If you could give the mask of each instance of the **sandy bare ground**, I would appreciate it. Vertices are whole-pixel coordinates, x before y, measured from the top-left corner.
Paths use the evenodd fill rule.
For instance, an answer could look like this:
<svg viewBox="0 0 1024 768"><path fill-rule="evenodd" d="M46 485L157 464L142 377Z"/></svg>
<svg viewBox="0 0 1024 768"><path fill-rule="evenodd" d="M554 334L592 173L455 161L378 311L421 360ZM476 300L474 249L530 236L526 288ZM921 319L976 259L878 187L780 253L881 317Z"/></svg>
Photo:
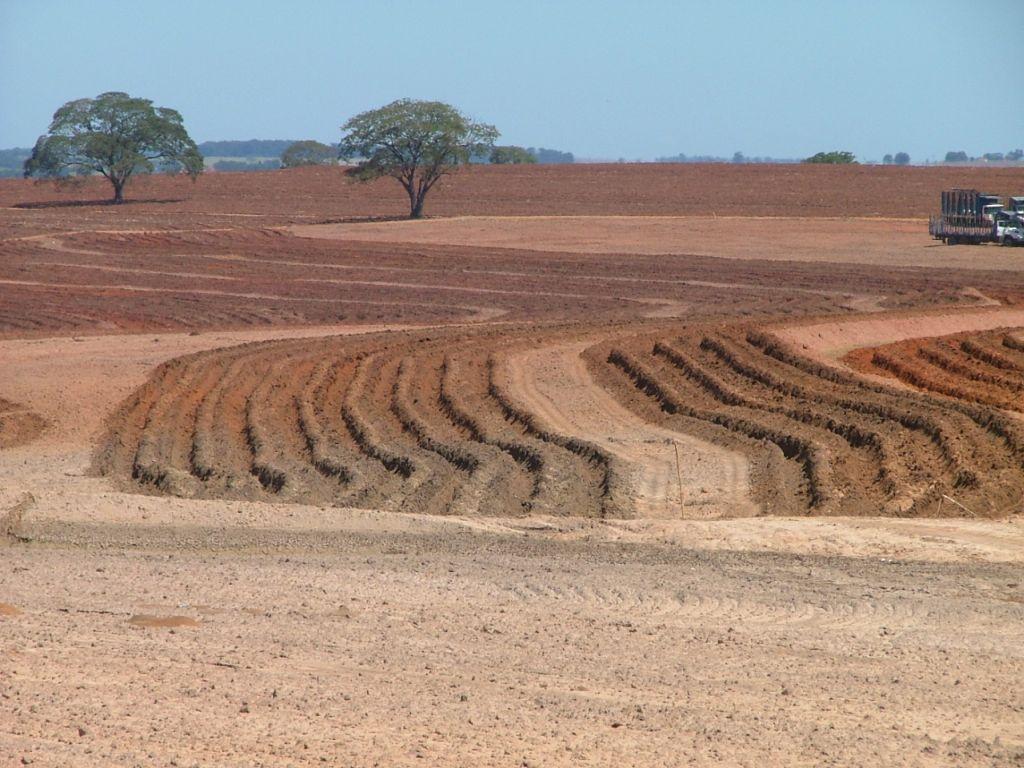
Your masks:
<svg viewBox="0 0 1024 768"><path fill-rule="evenodd" d="M1024 619L1020 566L959 563L944 565L870 559L697 551L675 546L561 542L550 534L446 536L376 532L369 535L290 536L291 549L275 550L253 538L262 555L204 551L184 535L167 551L98 548L105 540L98 532L78 550L23 545L4 551L3 600L19 614L0 616L4 706L0 711L0 753L44 766L175 765L767 765L1019 765L1022 751L1019 684L1024 668L1019 640Z"/></svg>
<svg viewBox="0 0 1024 768"><path fill-rule="evenodd" d="M1017 308L984 308L986 309L913 313L903 316L888 316L877 318L863 318L794 325L776 330L775 334L807 353L836 359L853 349L881 345L914 338L936 337L967 331L981 331L1004 327L1024 326L1024 310Z"/></svg>
<svg viewBox="0 0 1024 768"><path fill-rule="evenodd" d="M748 495L748 468L746 459L740 455L696 438L647 424L628 411L592 381L581 356L589 342L583 341L528 351L512 356L508 364L512 394L549 425L554 431L583 438L608 450L628 467L638 517L689 518L750 515L756 511Z"/></svg>
<svg viewBox="0 0 1024 768"><path fill-rule="evenodd" d="M290 231L304 237L372 242L391 242L521 248L527 242L531 250L576 253L685 254L743 259L759 259L868 264L883 266L911 266L1022 271L1024 258L1018 250L994 247L945 246L927 236L927 221L910 219L754 217L738 215L713 217L687 216L583 216L457 217L431 220L291 226Z"/></svg>

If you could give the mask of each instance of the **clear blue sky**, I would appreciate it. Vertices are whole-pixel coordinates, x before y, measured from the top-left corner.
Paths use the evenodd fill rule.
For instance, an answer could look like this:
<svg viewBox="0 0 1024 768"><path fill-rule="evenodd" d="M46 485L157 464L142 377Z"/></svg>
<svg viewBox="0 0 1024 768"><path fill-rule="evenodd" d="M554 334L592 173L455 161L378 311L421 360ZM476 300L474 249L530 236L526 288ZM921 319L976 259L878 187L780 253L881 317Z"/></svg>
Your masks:
<svg viewBox="0 0 1024 768"><path fill-rule="evenodd" d="M361 2L246 0L0 0L0 147L30 146L45 129L56 107L71 99L119 89L180 110L194 139L303 138L337 141L340 123L354 114L404 96L444 100L502 130L502 142L565 149L587 158L649 158L677 153L801 157L822 149L845 148L868 160L905 149L916 160L941 157L950 148L974 154L1024 147L1024 2L1017 0L775 0L487 2L368 0Z"/></svg>

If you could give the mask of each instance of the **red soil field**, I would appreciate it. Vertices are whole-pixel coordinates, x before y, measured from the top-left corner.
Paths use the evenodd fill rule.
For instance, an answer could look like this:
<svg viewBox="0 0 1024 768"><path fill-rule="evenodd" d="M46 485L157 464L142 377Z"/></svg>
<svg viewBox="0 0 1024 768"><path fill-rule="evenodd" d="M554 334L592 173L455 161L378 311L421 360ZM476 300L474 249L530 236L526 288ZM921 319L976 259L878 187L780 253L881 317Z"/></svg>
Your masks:
<svg viewBox="0 0 1024 768"><path fill-rule="evenodd" d="M18 181L0 184L3 261L0 265L0 335L10 338L341 324L428 326L433 329L334 341L306 340L216 350L165 364L113 417L95 466L137 489L186 496L244 498L460 514L630 517L639 514L727 514L753 510L781 513L932 515L942 494L955 492L989 517L1003 513L1023 487L1017 428L990 409L1014 394L1008 383L999 399L966 391L957 406L837 375L761 333L764 323L805 318L1023 303L1024 271L1011 260L990 271L962 259L955 268L876 265L929 242L889 243L886 226L903 230L912 224L863 217L915 217L928 213L939 189L953 182L949 169L615 165L560 168L472 168L449 179L432 200L433 210L483 214L586 213L579 219L526 219L561 223L569 251L529 249L529 235L507 235L489 245L444 243L443 229L373 224L375 242L359 240L359 229L288 228L287 224L399 212L393 183L353 187L338 169L210 175L196 182L164 177L140 179L127 206L79 205L43 186ZM581 392L603 387L631 416L633 427L691 436L697 452L723 447L713 462L718 491L687 493L681 475L673 492L665 475L637 474L637 466L664 460L616 450L582 421L555 429L559 408L529 395L536 376L515 373L526 339L556 347L581 341L592 381ZM720 245L721 230L685 226L675 235L640 228L634 253L600 248L617 219L588 218L608 212L635 214L802 216L775 220L789 229L772 254ZM957 171L957 183L1009 189L1024 178L1018 171ZM841 236L802 223L826 216L848 216ZM482 243L513 219L481 219L474 230ZM853 239L867 263L847 263L835 244ZM787 241L805 248L801 262L785 261ZM74 193L85 200L103 190L92 181ZM950 252L1004 255L1008 249L957 249ZM553 358L560 376L574 369L572 359ZM656 252L682 236L681 252Z"/></svg>
<svg viewBox="0 0 1024 768"><path fill-rule="evenodd" d="M426 202L428 216L475 215L694 215L926 218L936 210L940 191L953 186L976 187L994 194L1020 194L1024 187L1024 169L982 168L779 165L678 164L567 165L563 166L475 166L443 179ZM262 173L207 173L194 183L183 177L151 176L134 179L126 194L128 203L121 209L89 203L104 203L110 195L110 186L98 178L63 191L48 182L0 179L0 207L4 229L33 233L63 228L146 227L161 228L211 226L243 227L364 217L401 217L409 212L397 183L387 178L367 185L347 181L342 168L308 168Z"/></svg>
<svg viewBox="0 0 1024 768"><path fill-rule="evenodd" d="M953 398L1024 412L1024 339L1013 328L982 333L967 333L928 339L916 339L878 347L861 349L847 355L844 360L854 368L870 373L891 376L913 387Z"/></svg>
<svg viewBox="0 0 1024 768"><path fill-rule="evenodd" d="M0 618L3 635L0 751L27 765L659 765L683 761L720 765L1020 765L1024 423L1016 401L1024 311L1024 268L1011 249L934 246L921 221L947 185L1022 193L1021 170L617 165L472 169L447 181L427 203L432 216L465 215L479 236L450 240L467 220L434 219L403 241L402 196L396 184L346 185L339 169L138 180L123 207L90 203L109 194L98 182L65 193L23 181L0 182ZM743 242L749 215L768 216L764 241Z"/></svg>

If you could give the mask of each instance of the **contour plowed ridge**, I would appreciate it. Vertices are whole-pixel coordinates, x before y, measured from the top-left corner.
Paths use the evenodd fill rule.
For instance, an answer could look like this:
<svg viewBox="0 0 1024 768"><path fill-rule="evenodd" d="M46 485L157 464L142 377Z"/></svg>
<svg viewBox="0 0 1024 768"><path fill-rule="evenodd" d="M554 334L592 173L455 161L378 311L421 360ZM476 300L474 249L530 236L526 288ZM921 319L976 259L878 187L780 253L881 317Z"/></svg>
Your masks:
<svg viewBox="0 0 1024 768"><path fill-rule="evenodd" d="M1024 412L1024 333L1019 329L997 329L985 332L971 332L924 339L915 339L856 351L847 356L847 362L859 370L892 377L915 388L956 399Z"/></svg>
<svg viewBox="0 0 1024 768"><path fill-rule="evenodd" d="M604 367L603 381L620 397L661 424L726 445L730 440L751 457L758 480L754 493L767 510L787 513L932 515L944 508L948 514L963 514L963 507L979 515L1002 515L1019 502L1023 488L1020 424L977 402L952 401L866 382L798 355L779 341L759 332L719 328L665 337L640 336L604 345L602 352L590 351L595 363ZM995 334L984 348L1006 365L1015 364L1017 349L995 346L1001 335ZM942 497L955 497L964 507L941 506Z"/></svg>
<svg viewBox="0 0 1024 768"><path fill-rule="evenodd" d="M974 396L960 399L884 386L805 358L774 337L743 326L715 326L617 337L603 342L572 343L535 331L442 330L260 343L212 351L165 363L113 416L97 467L145 491L185 496L260 499L444 514L520 515L530 513L600 517L749 513L749 501L769 513L929 515L962 509L940 501L950 497L979 516L1004 513L1024 492L1024 430L1018 422ZM564 365L589 364L594 380L577 371L574 386L603 388L632 414L616 423L617 437L604 437L580 421L551 419L552 406L531 390L528 350L545 346L567 350ZM957 358L941 370L984 373L971 381L1011 390L1024 357L1011 334L938 341L931 358L914 353L915 364ZM750 466L731 480L728 455Z"/></svg>
<svg viewBox="0 0 1024 768"><path fill-rule="evenodd" d="M602 517L610 514L611 458L570 436L538 428L529 413L514 408L502 389L493 350L505 343L499 334L435 331L437 339L424 334L381 334L362 337L268 342L205 352L161 365L109 420L108 433L97 459L98 469L143 491L183 496L271 500L445 514L519 515L534 512Z"/></svg>

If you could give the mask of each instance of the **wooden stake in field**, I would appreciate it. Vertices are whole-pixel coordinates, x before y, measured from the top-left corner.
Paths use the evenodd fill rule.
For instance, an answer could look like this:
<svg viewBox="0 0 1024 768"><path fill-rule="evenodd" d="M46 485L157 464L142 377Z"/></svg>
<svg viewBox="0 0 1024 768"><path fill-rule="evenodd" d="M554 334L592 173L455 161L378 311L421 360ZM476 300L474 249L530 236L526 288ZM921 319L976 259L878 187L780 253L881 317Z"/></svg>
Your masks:
<svg viewBox="0 0 1024 768"><path fill-rule="evenodd" d="M679 497L680 517L684 518L684 513L683 486L681 474L680 456L679 455L678 442L674 440L672 441L675 453Z"/></svg>

